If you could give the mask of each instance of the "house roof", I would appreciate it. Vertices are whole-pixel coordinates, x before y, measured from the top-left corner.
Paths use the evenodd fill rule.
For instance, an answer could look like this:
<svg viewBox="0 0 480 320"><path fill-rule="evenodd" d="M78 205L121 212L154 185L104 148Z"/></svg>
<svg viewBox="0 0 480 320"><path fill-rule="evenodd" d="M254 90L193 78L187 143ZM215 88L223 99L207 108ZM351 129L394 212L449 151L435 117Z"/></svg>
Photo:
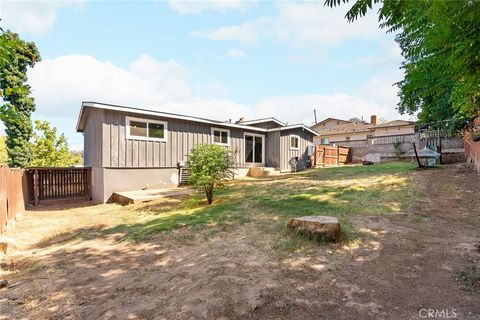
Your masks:
<svg viewBox="0 0 480 320"><path fill-rule="evenodd" d="M294 129L301 128L311 133L316 136L320 135L319 134L319 133L306 126L303 124L295 124L291 125L287 125L282 127L267 129L267 132L278 131L289 130Z"/></svg>
<svg viewBox="0 0 480 320"><path fill-rule="evenodd" d="M382 128L393 127L414 125L415 123L411 121L401 120L394 120L381 124L373 125L373 124L362 122L350 122L346 124L337 126L332 128L319 129L317 130L321 136L330 135L349 133L369 132L374 130L377 128Z"/></svg>
<svg viewBox="0 0 480 320"><path fill-rule="evenodd" d="M342 125L332 128L328 128L320 130L319 131L320 135L335 134L347 133L362 132L366 132L371 131L372 128L376 126L373 125L368 123L359 122L355 122L357 123L350 123Z"/></svg>
<svg viewBox="0 0 480 320"><path fill-rule="evenodd" d="M272 122L279 124L281 126L285 126L287 125L283 122L273 117L268 117L270 118L266 118L258 119L248 120L240 122L240 124L248 125L261 123Z"/></svg>
<svg viewBox="0 0 480 320"><path fill-rule="evenodd" d="M352 123L351 121L339 119L337 118L328 117L330 118L327 118L319 122L318 122L312 126L310 127L313 128L314 128L330 120L333 120L341 122L344 124Z"/></svg>
<svg viewBox="0 0 480 320"><path fill-rule="evenodd" d="M415 123L415 122L403 120L394 120L381 124L375 125L375 128L390 127L405 126L410 125L414 125Z"/></svg>
<svg viewBox="0 0 480 320"><path fill-rule="evenodd" d="M96 102L86 101L82 103L76 127L76 132L83 132L86 122L88 112L86 111L90 108L95 108L99 109L133 113L144 115L156 116L173 119L177 119L197 122L211 124L211 125L222 126L233 128L237 128L246 129L251 131L264 132L276 131L278 129L287 130L301 127L315 135L319 134L302 124L288 126L284 126L280 128L266 129L247 125L208 119L204 118L184 115L151 110L104 103ZM268 119L274 119L273 117Z"/></svg>

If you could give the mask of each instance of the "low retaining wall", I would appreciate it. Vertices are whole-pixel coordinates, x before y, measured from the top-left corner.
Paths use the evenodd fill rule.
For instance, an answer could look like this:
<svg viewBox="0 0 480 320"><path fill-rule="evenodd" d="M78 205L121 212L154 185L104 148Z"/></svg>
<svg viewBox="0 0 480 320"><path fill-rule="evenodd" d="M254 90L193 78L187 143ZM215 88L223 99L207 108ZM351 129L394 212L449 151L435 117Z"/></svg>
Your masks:
<svg viewBox="0 0 480 320"><path fill-rule="evenodd" d="M402 143L398 145L393 144L373 145L366 146L360 147L350 147L351 153L352 162L361 162L364 156L370 153L377 153L381 154L382 160L394 160L398 158L402 154L412 149L412 143Z"/></svg>
<svg viewBox="0 0 480 320"><path fill-rule="evenodd" d="M396 160L404 153L411 150L414 146L411 142L383 144L367 144L366 142L362 145L356 142L356 146L351 146L351 150L352 162L361 162L363 157L367 154L372 153L380 153L383 160ZM464 142L462 138L442 138L442 163L450 163L461 162L465 160L464 147ZM420 149L425 147L425 141L417 141L417 148Z"/></svg>

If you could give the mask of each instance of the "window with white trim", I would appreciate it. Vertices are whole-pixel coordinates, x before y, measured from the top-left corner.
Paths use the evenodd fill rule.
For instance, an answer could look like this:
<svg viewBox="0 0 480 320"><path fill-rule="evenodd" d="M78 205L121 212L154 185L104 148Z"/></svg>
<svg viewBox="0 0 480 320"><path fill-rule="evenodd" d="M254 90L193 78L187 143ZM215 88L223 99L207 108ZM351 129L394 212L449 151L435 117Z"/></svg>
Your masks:
<svg viewBox="0 0 480 320"><path fill-rule="evenodd" d="M293 150L299 150L299 137L295 135L291 135L290 138L290 149Z"/></svg>
<svg viewBox="0 0 480 320"><path fill-rule="evenodd" d="M127 139L129 139L159 141L163 142L167 141L167 122L155 120L130 117L126 117L126 135Z"/></svg>
<svg viewBox="0 0 480 320"><path fill-rule="evenodd" d="M229 146L230 144L230 130L226 129L217 128L213 128L211 129L212 143L222 145Z"/></svg>

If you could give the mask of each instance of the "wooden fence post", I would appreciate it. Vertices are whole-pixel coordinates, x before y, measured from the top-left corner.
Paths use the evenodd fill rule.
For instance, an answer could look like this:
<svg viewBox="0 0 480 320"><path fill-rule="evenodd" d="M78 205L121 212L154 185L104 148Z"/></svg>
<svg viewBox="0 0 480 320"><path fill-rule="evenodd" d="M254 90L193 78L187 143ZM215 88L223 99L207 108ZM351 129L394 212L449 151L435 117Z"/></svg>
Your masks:
<svg viewBox="0 0 480 320"><path fill-rule="evenodd" d="M337 160L336 163L337 161L336 165L339 166L340 151L340 147L341 146L337 145L337 155L336 153L337 157Z"/></svg>
<svg viewBox="0 0 480 320"><path fill-rule="evenodd" d="M39 204L39 197L40 193L39 186L39 175L38 170L34 170L33 173L33 184L34 202L34 206L38 206Z"/></svg>

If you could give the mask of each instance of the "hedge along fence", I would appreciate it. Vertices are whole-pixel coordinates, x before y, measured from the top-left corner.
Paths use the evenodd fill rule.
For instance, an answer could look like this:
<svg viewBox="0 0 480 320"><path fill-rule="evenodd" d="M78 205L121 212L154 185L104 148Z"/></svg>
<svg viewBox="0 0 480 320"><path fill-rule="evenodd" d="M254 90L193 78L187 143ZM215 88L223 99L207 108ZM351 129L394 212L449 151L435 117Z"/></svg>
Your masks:
<svg viewBox="0 0 480 320"><path fill-rule="evenodd" d="M468 162L472 162L474 163L476 167L478 172L480 173L480 141L474 142L470 137L466 137L465 140L465 146L464 144L465 153Z"/></svg>
<svg viewBox="0 0 480 320"><path fill-rule="evenodd" d="M24 212L26 203L28 200L26 185L26 178L25 171L20 169L10 169L6 164L0 164L0 234L4 233L8 224L13 223L17 215Z"/></svg>

